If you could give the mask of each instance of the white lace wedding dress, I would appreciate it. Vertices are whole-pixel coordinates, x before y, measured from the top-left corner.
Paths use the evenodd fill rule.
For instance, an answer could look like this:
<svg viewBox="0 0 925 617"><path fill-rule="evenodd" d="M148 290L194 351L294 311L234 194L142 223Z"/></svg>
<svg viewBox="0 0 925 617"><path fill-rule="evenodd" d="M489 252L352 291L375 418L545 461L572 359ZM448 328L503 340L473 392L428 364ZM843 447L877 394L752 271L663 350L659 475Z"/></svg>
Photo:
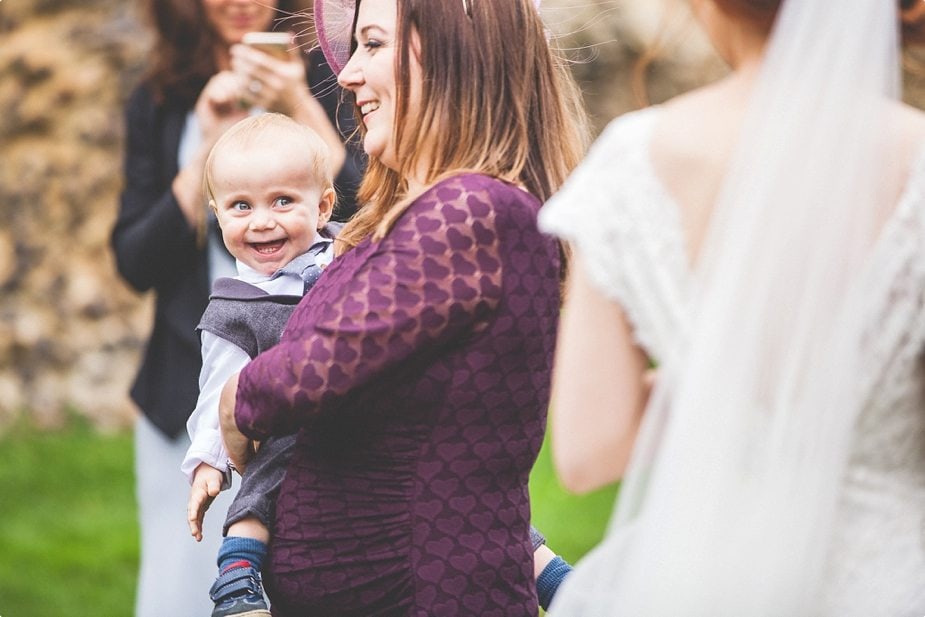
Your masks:
<svg viewBox="0 0 925 617"><path fill-rule="evenodd" d="M871 315L866 338L868 346L866 371L857 377L864 381L867 398L856 427L854 445L844 479L827 565L822 615L826 617L923 617L925 613L925 340L925 154L915 163L897 208L883 230L871 262ZM670 353L685 325L691 276L676 203L656 176L649 159L649 139L660 110L656 107L624 115L611 123L561 191L541 210L540 227L571 242L583 255L588 275L599 291L620 304L630 320L637 342L656 363Z"/></svg>

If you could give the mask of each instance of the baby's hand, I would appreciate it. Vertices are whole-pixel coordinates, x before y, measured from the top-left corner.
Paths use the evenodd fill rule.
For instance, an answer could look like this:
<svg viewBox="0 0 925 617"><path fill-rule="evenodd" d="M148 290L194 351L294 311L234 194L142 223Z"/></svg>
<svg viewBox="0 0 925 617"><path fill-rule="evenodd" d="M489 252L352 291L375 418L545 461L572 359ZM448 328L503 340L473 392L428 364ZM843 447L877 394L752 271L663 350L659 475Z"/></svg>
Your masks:
<svg viewBox="0 0 925 617"><path fill-rule="evenodd" d="M224 473L205 463L200 463L194 472L187 512L188 516L188 523L191 534L197 542L202 540L202 525L205 513L221 489L224 478Z"/></svg>

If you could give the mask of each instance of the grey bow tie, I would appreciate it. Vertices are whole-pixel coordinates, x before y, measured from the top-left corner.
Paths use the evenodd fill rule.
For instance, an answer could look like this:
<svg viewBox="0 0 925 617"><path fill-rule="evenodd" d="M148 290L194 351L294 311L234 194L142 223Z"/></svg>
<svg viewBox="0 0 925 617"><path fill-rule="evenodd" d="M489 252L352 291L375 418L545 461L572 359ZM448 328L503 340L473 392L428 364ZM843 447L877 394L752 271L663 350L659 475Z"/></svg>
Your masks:
<svg viewBox="0 0 925 617"><path fill-rule="evenodd" d="M302 270L301 275L303 282L303 295L307 294L317 281L324 269L315 263L313 263L303 270Z"/></svg>
<svg viewBox="0 0 925 617"><path fill-rule="evenodd" d="M331 242L319 242L311 246L307 252L294 259L285 266L272 275L271 280L278 278L284 275L290 275L299 276L303 282L303 296L315 284L323 271L323 268L317 264L317 258L328 246Z"/></svg>

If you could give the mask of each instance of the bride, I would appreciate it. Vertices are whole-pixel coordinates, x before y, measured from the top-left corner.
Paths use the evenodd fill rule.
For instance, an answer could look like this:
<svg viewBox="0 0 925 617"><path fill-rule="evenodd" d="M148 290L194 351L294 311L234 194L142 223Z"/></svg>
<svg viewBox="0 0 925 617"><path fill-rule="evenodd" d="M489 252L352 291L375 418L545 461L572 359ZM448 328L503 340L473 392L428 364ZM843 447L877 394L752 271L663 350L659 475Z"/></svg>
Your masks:
<svg viewBox="0 0 925 617"><path fill-rule="evenodd" d="M925 30L925 2L870 0L690 0L697 19L733 71L726 79L655 107L621 116L608 127L577 171L541 212L541 227L571 242L575 255L557 351L552 410L553 455L562 482L580 492L624 478L609 533L566 582L550 614L649 617L827 617L922 616L925 612L925 129L925 116L899 102L899 38Z"/></svg>

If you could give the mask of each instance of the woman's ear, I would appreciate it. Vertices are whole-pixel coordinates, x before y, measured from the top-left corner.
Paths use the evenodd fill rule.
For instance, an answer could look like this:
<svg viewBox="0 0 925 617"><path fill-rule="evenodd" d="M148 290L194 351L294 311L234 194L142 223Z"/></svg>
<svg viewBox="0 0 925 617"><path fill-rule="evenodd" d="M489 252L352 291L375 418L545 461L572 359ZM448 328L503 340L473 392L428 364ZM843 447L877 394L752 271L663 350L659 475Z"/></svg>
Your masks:
<svg viewBox="0 0 925 617"><path fill-rule="evenodd" d="M336 202L336 194L333 188L328 187L322 194L318 204L319 214L317 226L319 230L326 224L332 215L334 206Z"/></svg>

